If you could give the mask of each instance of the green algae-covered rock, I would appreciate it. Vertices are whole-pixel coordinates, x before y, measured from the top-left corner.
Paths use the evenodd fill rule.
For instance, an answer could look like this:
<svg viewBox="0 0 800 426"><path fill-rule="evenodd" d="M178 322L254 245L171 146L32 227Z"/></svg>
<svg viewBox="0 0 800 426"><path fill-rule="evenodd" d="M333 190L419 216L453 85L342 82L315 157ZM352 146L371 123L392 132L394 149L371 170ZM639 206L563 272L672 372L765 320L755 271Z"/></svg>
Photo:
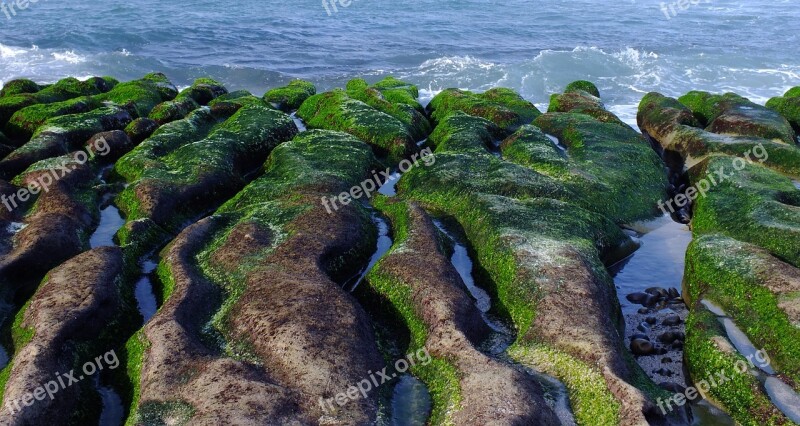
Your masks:
<svg viewBox="0 0 800 426"><path fill-rule="evenodd" d="M31 105L16 112L11 118L6 126L6 131L12 136L22 139L28 139L35 133L37 128L42 125L49 119L61 116L88 112L94 109L102 107L106 103L111 102L129 109L138 116L153 108L153 102L161 102L163 89L162 84L168 84L167 80L161 78L157 75L149 75L142 79L120 84L112 83L102 79L105 88L111 88L108 92L99 94L94 96L75 98L64 101Z"/></svg>
<svg viewBox="0 0 800 426"><path fill-rule="evenodd" d="M534 124L543 131L556 137L565 148L570 162L570 176L560 175L566 186L576 193L580 201L586 208L606 215L617 223L629 223L655 216L657 203L667 197L666 189L668 182L663 172L664 164L645 139L628 126L605 122L582 114L566 113L546 113L535 120ZM547 141L536 132L527 131L510 146L519 145L547 146ZM534 157L525 162L527 166L539 171L538 158ZM543 161L542 173L551 169L553 162ZM551 156L558 154L551 142L548 147Z"/></svg>
<svg viewBox="0 0 800 426"><path fill-rule="evenodd" d="M215 115L228 115L245 106L259 106L274 109L271 104L267 103L261 98L255 96L247 90L241 90L222 95L207 104Z"/></svg>
<svg viewBox="0 0 800 426"><path fill-rule="evenodd" d="M105 102L112 102L119 105L126 106L137 117L147 117L154 107L162 102L174 99L177 95L177 90L165 75L160 73L151 73L141 79L119 84L113 90L98 97L98 100Z"/></svg>
<svg viewBox="0 0 800 426"><path fill-rule="evenodd" d="M4 126L15 113L25 107L36 104L59 102L83 96L97 95L111 90L116 84L115 80L108 78L93 77L85 81L81 81L71 77L59 81L34 93L23 93L0 97L0 126Z"/></svg>
<svg viewBox="0 0 800 426"><path fill-rule="evenodd" d="M92 97L81 97L65 101L46 104L36 104L22 109L14 114L6 125L5 129L8 134L18 138L27 139L46 121L51 118L64 115L83 113L102 106L102 103Z"/></svg>
<svg viewBox="0 0 800 426"><path fill-rule="evenodd" d="M343 131L351 134L363 140L373 146L377 155L387 157L393 162L397 162L409 156L418 149L409 128L401 121L358 100L349 97L345 91L337 89L333 91L315 95L305 101L297 112L298 116L303 119L309 128L313 128Z"/></svg>
<svg viewBox="0 0 800 426"><path fill-rule="evenodd" d="M214 80L207 78L196 79L191 86L180 92L174 100L169 100L158 105L150 112L149 117L154 120L160 125L186 117L192 111L198 108L202 105L207 105L220 96L227 94L227 90L219 83Z"/></svg>
<svg viewBox="0 0 800 426"><path fill-rule="evenodd" d="M177 225L184 219L220 203L220 198L230 195L245 185L244 175L260 165L272 149L280 143L291 139L297 132L294 122L285 114L263 106L251 106L241 108L221 123L209 112L202 110L195 111L188 118L163 126L149 139L117 162L116 171L132 184L119 196L120 206L126 211L130 220L147 217L162 227L170 228Z"/></svg>
<svg viewBox="0 0 800 426"><path fill-rule="evenodd" d="M263 97L264 101L275 105L279 109L285 112L290 112L298 109L306 99L316 94L316 87L310 82L302 80L293 80L286 86L269 90Z"/></svg>
<svg viewBox="0 0 800 426"><path fill-rule="evenodd" d="M606 110L604 105L600 99L591 93L580 89L571 89L573 90L566 89L564 94L555 94L551 96L548 112L564 112L585 114L591 116L600 121L626 126L616 115Z"/></svg>
<svg viewBox="0 0 800 426"><path fill-rule="evenodd" d="M437 123L455 111L460 111L472 115L485 118L493 122L506 132L511 133L524 124L529 124L542 113L531 103L525 100L518 94L510 89L496 88L480 94L470 92L457 89L446 89L433 98L427 109L431 111L431 118Z"/></svg>
<svg viewBox="0 0 800 426"><path fill-rule="evenodd" d="M597 98L600 98L600 93L597 87L592 83L588 81L583 80L579 80L571 83L567 85L565 89L565 93L576 92L582 91L587 93Z"/></svg>
<svg viewBox="0 0 800 426"><path fill-rule="evenodd" d="M718 405L722 405L739 424L751 426L793 424L771 404L768 394L762 391L762 387L757 378L747 368L750 362L739 354L729 341L716 316L700 305L690 312L686 322L686 334L685 353L686 365L691 376L697 378L696 385L708 389L706 396ZM720 380L720 372L727 380ZM740 368L741 364L746 367L745 372ZM717 385L712 387L711 382Z"/></svg>
<svg viewBox="0 0 800 426"><path fill-rule="evenodd" d="M779 113L789 121L796 132L800 134L800 87L796 87L785 94L784 96L771 98L766 104L766 107L771 109Z"/></svg>
<svg viewBox="0 0 800 426"><path fill-rule="evenodd" d="M789 122L779 114L770 109L754 103L745 98L733 93L718 95L697 91L693 91L681 97L679 101L690 109L702 124L707 125L706 130L718 134L747 136L780 141L794 145L796 141L796 135Z"/></svg>
<svg viewBox="0 0 800 426"><path fill-rule="evenodd" d="M124 130L134 144L137 145L149 137L158 129L159 125L156 121L148 118L137 118L130 123Z"/></svg>
<svg viewBox="0 0 800 426"><path fill-rule="evenodd" d="M763 247L783 259L800 267L800 213L795 206L800 206L800 192L788 178L757 163L750 164L743 160L727 156L712 156L690 169L690 179L693 185L710 187L703 196L698 197L694 206L693 230L698 234L711 233L718 233ZM723 181L719 174L720 170L726 176Z"/></svg>
<svg viewBox="0 0 800 426"><path fill-rule="evenodd" d="M578 422L610 424L644 422L644 409L661 393L635 362L627 357L616 328L616 297L604 263L618 257L618 250L630 252L633 245L614 222L653 217L659 196L666 196L662 162L639 135L627 126L605 123L585 114L547 113L534 121L563 140L564 152L534 126L523 126L500 147L503 158L497 155L495 142L501 130L494 122L457 111L441 119L428 141L436 147L434 164L409 170L398 183L400 197L420 202L424 207L454 218L464 230L492 292L519 332L517 342L510 351L518 361L556 376L568 386ZM618 386L605 381L609 372L619 380L634 384L624 390L625 396L617 394ZM595 185L606 185L608 197L586 198ZM590 382L571 380L579 372L593 378ZM645 195L642 202L631 205L630 196Z"/></svg>
<svg viewBox="0 0 800 426"><path fill-rule="evenodd" d="M34 93L38 92L41 88L38 84L28 79L17 79L6 82L3 87L0 91L0 97L11 96L26 93Z"/></svg>
<svg viewBox="0 0 800 426"><path fill-rule="evenodd" d="M734 134L719 134L704 130L690 109L677 100L653 92L647 94L640 103L637 118L639 126L646 135L660 145L662 149L676 153L690 166L702 160L705 156L715 153L719 153L753 159L755 149L766 151L764 164L788 174L800 176L800 150L793 144L788 144L781 141L763 139L759 137Z"/></svg>
<svg viewBox="0 0 800 426"><path fill-rule="evenodd" d="M333 195L362 181L377 162L368 145L347 133L312 130L276 148L265 166L265 172L215 213L182 233L167 253L163 276L172 283L166 304L145 328L142 346L141 393L132 409L134 418L173 419L172 410L158 410L152 403L180 402L186 404L193 423L233 413L251 413L245 418L264 423L297 421L316 424L321 417L344 424L365 424L375 420L378 392L330 411L317 402L358 381L365 371L380 371L383 365L371 326L361 307L332 278L361 266L374 248L375 234L367 210L359 203L352 203L327 217L319 197ZM204 331L185 320L183 306L193 312L209 312L210 321L202 321L222 344L219 355L184 351L205 341ZM221 401L217 387L205 385L203 374L181 374L186 368L201 371L224 368L229 373L207 377L215 383L229 381L235 390L245 384L267 390L244 394L234 390ZM270 371L269 377L250 374L253 362ZM187 355L172 359L152 355L176 350ZM221 297L209 298L209 286L223 290ZM203 280L187 279L187 271L203 276ZM294 372L306 367L312 374L297 376ZM165 370L169 380L149 372ZM349 324L347 333L337 332L343 322ZM319 342L324 342L325 351L318 352ZM288 348L292 356L278 356ZM254 403L259 407L257 413L252 413Z"/></svg>
<svg viewBox="0 0 800 426"><path fill-rule="evenodd" d="M701 234L693 241L687 253L687 267L686 284L690 300L694 302L706 299L721 307L745 332L756 347L765 350L771 358L770 364L773 369L789 376L796 384L800 379L800 330L797 326L800 321L800 269L786 263L760 247L716 234Z"/></svg>
<svg viewBox="0 0 800 426"><path fill-rule="evenodd" d="M60 116L49 119L39 128L30 141L17 149L0 161L0 176L9 179L20 173L35 162L67 153L80 148L85 141L94 135L101 132L124 129L132 120L130 113L126 110L116 106L107 106L84 113Z"/></svg>
<svg viewBox="0 0 800 426"><path fill-rule="evenodd" d="M376 87L367 86L365 81L361 79L350 80L347 86L347 93L351 98L359 100L378 110L390 115L404 123L411 133L415 141L425 139L431 130L430 124L424 113L421 105L414 98L408 99L417 91L409 87L398 86L381 90ZM393 99L399 99L399 102L387 100L384 96L384 91L393 94ZM384 87L389 85L403 83L396 80L388 81L383 81Z"/></svg>

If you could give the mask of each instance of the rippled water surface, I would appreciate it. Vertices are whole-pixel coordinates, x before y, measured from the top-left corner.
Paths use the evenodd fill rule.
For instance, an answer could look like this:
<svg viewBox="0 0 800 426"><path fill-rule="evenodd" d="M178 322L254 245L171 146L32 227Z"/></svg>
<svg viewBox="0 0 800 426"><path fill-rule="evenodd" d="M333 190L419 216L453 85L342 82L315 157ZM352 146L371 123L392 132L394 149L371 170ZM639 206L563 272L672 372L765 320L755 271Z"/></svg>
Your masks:
<svg viewBox="0 0 800 426"><path fill-rule="evenodd" d="M235 2L138 0L100 3L84 0L65 3L41 0L9 19L0 13L0 82L22 75L49 82L65 75L83 76L101 74L131 79L153 70L165 71L178 85L187 85L194 77L211 75L236 88L260 93L293 77L309 78L322 90L342 84L349 78L363 74L372 79L390 73L419 84L426 98L445 87L480 89L501 85L514 88L538 105L545 105L549 95L576 78L596 80L610 108L631 123L635 121L635 107L643 94L654 89L674 96L692 89L738 92L760 102L800 83L800 56L796 55L800 30L800 3L796 0L745 1L715 0L665 13L654 0L557 0L552 2L453 0L422 0L411 2L359 0L330 14L319 0L299 0L291 2L244 0Z"/></svg>

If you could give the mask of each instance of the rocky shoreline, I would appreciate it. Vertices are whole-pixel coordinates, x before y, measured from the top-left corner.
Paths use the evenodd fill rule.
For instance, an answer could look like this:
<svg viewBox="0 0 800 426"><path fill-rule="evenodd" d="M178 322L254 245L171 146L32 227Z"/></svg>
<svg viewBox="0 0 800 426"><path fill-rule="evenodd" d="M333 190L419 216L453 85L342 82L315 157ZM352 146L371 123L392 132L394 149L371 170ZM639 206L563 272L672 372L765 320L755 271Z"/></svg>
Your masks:
<svg viewBox="0 0 800 426"><path fill-rule="evenodd" d="M203 78L180 92L165 75L154 73L127 83L106 76L44 85L27 80L8 81L0 95L0 295L7 306L0 341L10 358L0 373L0 424L23 425L56 418L59 424L97 424L113 408L123 411L126 425L382 424L392 417L391 388L411 374L425 385L430 401L427 424L696 425L692 406L680 404L664 411L663 402L719 371L731 371L732 378L701 395L741 424L800 425L791 408L800 386L800 195L792 180L800 179L800 87L759 106L736 94L690 92L677 100L650 92L640 102L637 132L608 110L595 84L578 80L553 97L544 112L509 89L497 88L481 93L448 88L422 106L416 86L390 77L374 83L356 78L341 88L319 94L312 83L298 80L259 96ZM690 224L693 240L687 250L683 287L654 286L620 295L640 308L623 311L611 269L639 249L629 229L662 215L658 205L690 193L703 192L672 212L673 220ZM119 355L122 367L103 371L94 382L87 380L46 399L34 396L52 375L77 368L109 351ZM770 385L754 371L735 370L745 357L704 302L714 302L771 361ZM362 183L419 156L424 149L436 159L403 172L391 196L363 194ZM153 282L158 311L146 321L136 303L142 258L158 263ZM443 221L458 227L460 249L469 254L473 284L487 296L480 304L451 259L456 241L440 225ZM111 247L96 247L89 241L109 205L123 216ZM392 245L376 255L376 214L385 218ZM430 362L394 372L400 355L429 352ZM512 342L493 352L486 343L497 335L495 318ZM382 371L392 372L391 379L362 393L357 386ZM705 187L710 176L727 167L727 177ZM108 391L119 396L120 407L109 407ZM320 201L338 200L334 212Z"/></svg>

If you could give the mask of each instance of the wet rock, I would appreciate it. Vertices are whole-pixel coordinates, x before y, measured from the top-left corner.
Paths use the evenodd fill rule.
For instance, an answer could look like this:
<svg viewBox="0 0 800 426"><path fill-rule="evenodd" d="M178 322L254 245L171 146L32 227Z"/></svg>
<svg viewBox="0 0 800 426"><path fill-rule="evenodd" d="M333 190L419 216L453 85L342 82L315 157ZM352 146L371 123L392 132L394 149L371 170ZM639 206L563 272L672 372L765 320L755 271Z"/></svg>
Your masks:
<svg viewBox="0 0 800 426"><path fill-rule="evenodd" d="M646 322L642 322L637 326L637 330L642 332L645 333L649 332L650 330L650 328Z"/></svg>
<svg viewBox="0 0 800 426"><path fill-rule="evenodd" d="M671 358L667 357L663 358L662 358L661 362L664 363L671 363L674 361Z"/></svg>
<svg viewBox="0 0 800 426"><path fill-rule="evenodd" d="M183 120L179 120L161 127L155 134L117 162L115 170L131 184L122 192L120 208L127 213L130 221L145 217L152 219L158 225L167 229L178 227L183 221L219 204L244 186L244 174L251 172L267 157L273 148L297 135L297 129L290 117L278 111L263 106L253 105L241 108L225 121L220 122L206 111L199 110Z"/></svg>
<svg viewBox="0 0 800 426"><path fill-rule="evenodd" d="M677 315L670 315L668 316L662 320L662 325L670 327L679 325L683 322L679 316Z"/></svg>
<svg viewBox="0 0 800 426"><path fill-rule="evenodd" d="M626 299L631 302L633 303L640 304L644 305L651 297L649 294L641 292L636 292L638 293L633 293L626 295Z"/></svg>
<svg viewBox="0 0 800 426"><path fill-rule="evenodd" d="M663 383L659 383L659 386L665 390L674 393L678 393L683 394L686 390L686 388L676 383L672 382L661 382Z"/></svg>
<svg viewBox="0 0 800 426"><path fill-rule="evenodd" d="M137 145L149 137L158 129L159 125L156 121L148 118L137 118L128 125L124 130L131 140L134 145Z"/></svg>
<svg viewBox="0 0 800 426"><path fill-rule="evenodd" d="M369 285L393 303L399 311L420 313L404 315L409 323L421 321L428 331L425 345L433 355L457 368L463 402L460 409L445 414L447 420L456 424L481 423L499 421L503 423L528 422L539 424L558 424L558 419L547 406L540 388L532 378L508 365L494 360L479 352L470 342L480 342L490 331L461 282L456 278L458 274L447 257L440 251L437 239L437 230L427 215L417 204L399 204L382 205L387 210L392 212L393 225L404 227L394 231L408 236L405 241L395 241L395 246L404 248L386 256L368 276ZM405 297L397 298L395 290L399 284L410 288L411 307ZM424 272L408 270L407 265L423 262L430 266ZM435 406L449 407L449 400L441 399L433 402Z"/></svg>
<svg viewBox="0 0 800 426"><path fill-rule="evenodd" d="M306 99L316 94L316 88L312 83L302 80L293 80L286 86L269 90L263 97L264 101L275 105L279 109L287 113L298 109Z"/></svg>
<svg viewBox="0 0 800 426"><path fill-rule="evenodd" d="M641 333L637 333L630 336L630 338L631 340L640 339L649 341L651 339L645 334Z"/></svg>
<svg viewBox="0 0 800 426"><path fill-rule="evenodd" d="M674 288L670 288L668 292L669 297L672 299L676 299L680 298L680 294L678 290Z"/></svg>
<svg viewBox="0 0 800 426"><path fill-rule="evenodd" d="M657 321L656 317L655 317L650 316L645 318L645 322L649 325L653 325L656 324Z"/></svg>
<svg viewBox="0 0 800 426"><path fill-rule="evenodd" d="M457 111L471 115L484 118L492 122L509 134L525 124L532 124L530 123L542 113L533 104L525 100L518 94L510 89L496 88L481 94L474 93L458 89L448 89L444 90L434 97L428 107L432 119L437 123L441 121L447 116Z"/></svg>
<svg viewBox="0 0 800 426"><path fill-rule="evenodd" d="M20 327L31 330L32 337L19 349L11 363L9 377L5 386L4 401L0 414L6 424L43 424L67 413L83 413L79 420L88 424L92 420L87 401L94 397L90 387L75 385L58 390L57 397L39 399L33 404L25 404L25 395L55 378L54 374L73 370L81 374L83 362L95 362L95 356L105 361L102 367L115 367L110 363L116 360L118 368L120 358L116 353L110 353L109 343L100 344L102 335L107 325L120 316L121 299L116 285L123 271L123 258L120 248L105 247L89 251L71 259L50 272L25 311Z"/></svg>
<svg viewBox="0 0 800 426"><path fill-rule="evenodd" d="M646 288L645 293L658 297L662 298L666 298L668 296L668 292L666 289L659 287L651 287L647 289Z"/></svg>
<svg viewBox="0 0 800 426"><path fill-rule="evenodd" d="M640 308L636 311L640 314L647 314L651 313L652 310L648 308Z"/></svg>
<svg viewBox="0 0 800 426"><path fill-rule="evenodd" d="M655 353L655 348L653 344L649 340L639 339L635 339L631 341L630 346L631 352L635 355L646 356L651 355Z"/></svg>
<svg viewBox="0 0 800 426"><path fill-rule="evenodd" d="M677 340L685 340L685 333L678 331L668 331L659 335L657 340L662 343L667 344L671 344Z"/></svg>
<svg viewBox="0 0 800 426"><path fill-rule="evenodd" d="M335 90L330 92L315 95L308 98L297 111L297 116L303 119L308 129L323 129L347 132L361 139L375 147L377 153L382 156L386 156L395 164L418 150L412 131L406 123L361 101L351 98L344 90Z"/></svg>

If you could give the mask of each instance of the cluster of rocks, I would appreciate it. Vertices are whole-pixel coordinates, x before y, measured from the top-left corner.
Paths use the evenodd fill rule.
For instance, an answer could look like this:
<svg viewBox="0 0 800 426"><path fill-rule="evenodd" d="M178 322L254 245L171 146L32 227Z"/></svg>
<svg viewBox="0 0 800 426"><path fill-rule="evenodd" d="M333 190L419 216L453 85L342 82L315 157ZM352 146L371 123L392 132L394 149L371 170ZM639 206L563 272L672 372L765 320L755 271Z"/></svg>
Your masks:
<svg viewBox="0 0 800 426"><path fill-rule="evenodd" d="M118 390L129 424L369 424L378 417L384 393L376 391L340 404L338 395L386 366L390 347L430 351L433 361L410 370L428 386L433 402L430 424L557 424L564 422L531 369L549 374L568 388L573 418L579 424L685 424L682 412L662 413L653 402L663 394L655 383L669 389L689 384L682 367L685 358L692 376L700 377L718 366L709 354L720 336L695 302L708 296L756 332L752 339L767 348L785 377L798 381L797 322L799 223L793 209L800 204L800 193L781 173L798 175L796 90L761 107L740 97L693 92L678 101L653 93L643 99L639 119L644 137L606 109L594 84L580 80L553 97L546 113L509 89L499 88L480 93L448 88L423 108L417 87L390 77L372 84L356 78L342 88L319 94L311 83L297 80L258 97L246 91L232 91L206 77L179 91L163 74L151 74L129 83L103 77L41 85L27 80L9 81L0 93L0 194L8 199L62 165L70 170L47 190L0 211L0 296L14 307L4 318L2 341L11 358L2 375L4 399L17 400L54 372L70 370L114 348L127 368L105 373L98 380ZM643 307L621 326L621 311L607 267L637 249L621 226L658 215L657 202L680 192L737 150L762 144L770 158L713 190L682 215L698 236L690 251L687 293L655 287L626 297ZM465 243L474 254L476 277L496 301L494 314L509 322L518 334L506 357L483 353L480 344L491 331L447 258L448 250L432 219L443 215L463 229ZM103 409L94 381L86 381L55 399L0 413L3 424L31 424L58 417L68 424L96 424ZM331 215L318 200L339 194L420 151L424 139L437 158L434 164L413 168L400 179L396 198L347 203ZM134 294L140 258L158 252L158 312L143 325ZM365 267L376 243L375 211L391 219L395 242L353 296L341 285ZM91 248L88 242L111 198L125 216L113 247ZM670 181L652 144L692 166ZM781 420L761 397L736 414L745 423L757 413ZM92 149L101 138L109 144L110 152L77 164L71 154ZM739 401L724 390L712 395L728 408ZM758 300L755 310L745 306L747 298Z"/></svg>

